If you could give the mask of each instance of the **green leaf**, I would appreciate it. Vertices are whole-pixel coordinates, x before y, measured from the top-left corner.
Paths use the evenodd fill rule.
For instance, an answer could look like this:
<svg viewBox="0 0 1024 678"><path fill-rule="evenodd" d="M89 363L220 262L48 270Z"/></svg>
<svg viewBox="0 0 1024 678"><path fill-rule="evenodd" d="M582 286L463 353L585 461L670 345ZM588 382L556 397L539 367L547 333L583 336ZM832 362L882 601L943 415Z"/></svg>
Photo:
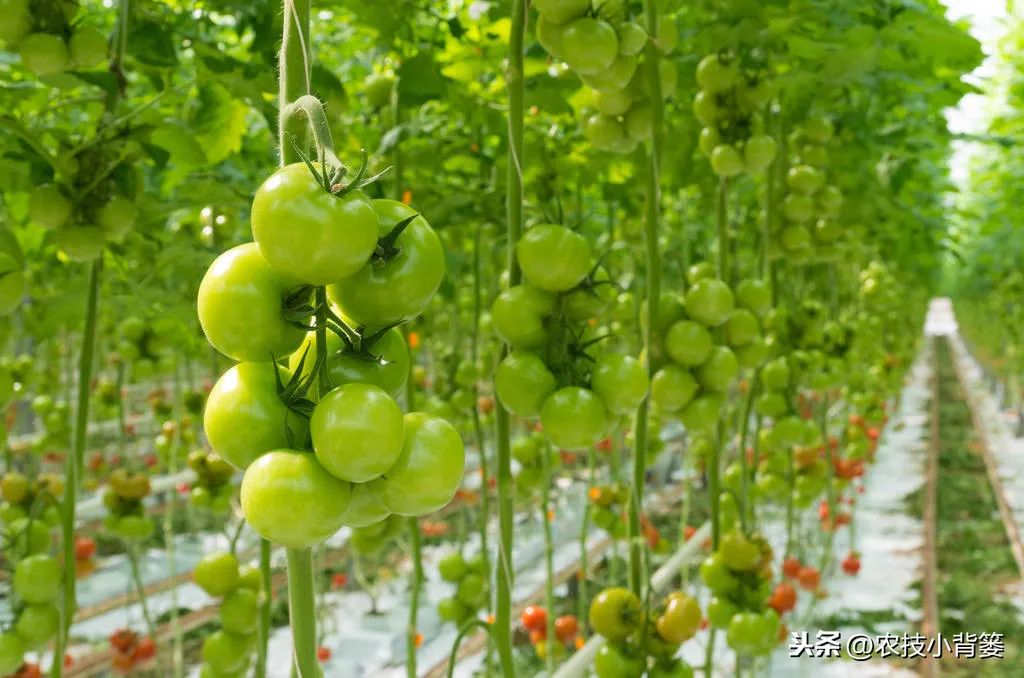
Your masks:
<svg viewBox="0 0 1024 678"><path fill-rule="evenodd" d="M239 151L248 129L247 119L248 107L243 103L237 100L219 83L208 83L200 87L198 97L199 103L191 118L196 140L203 150L208 161L212 163L219 163L230 155Z"/></svg>

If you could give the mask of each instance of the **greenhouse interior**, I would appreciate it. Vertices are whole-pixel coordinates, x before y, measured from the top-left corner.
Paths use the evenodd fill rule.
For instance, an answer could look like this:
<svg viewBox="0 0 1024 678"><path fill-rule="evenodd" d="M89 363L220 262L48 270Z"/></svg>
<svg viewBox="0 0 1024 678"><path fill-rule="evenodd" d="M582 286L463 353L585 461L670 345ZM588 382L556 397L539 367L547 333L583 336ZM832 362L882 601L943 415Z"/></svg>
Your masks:
<svg viewBox="0 0 1024 678"><path fill-rule="evenodd" d="M1024 118L1024 3L998 0L0 0L0 678L1022 678L1024 670L1024 283Z"/></svg>

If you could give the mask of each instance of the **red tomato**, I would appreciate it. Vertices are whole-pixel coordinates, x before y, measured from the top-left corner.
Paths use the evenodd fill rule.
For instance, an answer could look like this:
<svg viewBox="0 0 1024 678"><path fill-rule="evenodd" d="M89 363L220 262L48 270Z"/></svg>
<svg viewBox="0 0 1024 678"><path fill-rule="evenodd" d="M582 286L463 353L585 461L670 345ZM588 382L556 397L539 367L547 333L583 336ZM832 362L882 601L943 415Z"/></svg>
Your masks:
<svg viewBox="0 0 1024 678"><path fill-rule="evenodd" d="M565 615L555 620L554 628L556 637L563 643L568 643L574 639L578 631L578 621L574 615Z"/></svg>
<svg viewBox="0 0 1024 678"><path fill-rule="evenodd" d="M800 560L791 556L784 559L782 568L784 575L789 578L797 578L802 567Z"/></svg>
<svg viewBox="0 0 1024 678"><path fill-rule="evenodd" d="M330 649L321 645L317 650L317 657L320 662L326 662L331 658L332 654Z"/></svg>
<svg viewBox="0 0 1024 678"><path fill-rule="evenodd" d="M856 576L861 568L861 562L858 554L854 552L850 552L843 560L841 566L845 573L852 576Z"/></svg>
<svg viewBox="0 0 1024 678"><path fill-rule="evenodd" d="M788 582L783 582L777 585L768 601L768 605L775 609L780 615L791 610L795 607L797 600L797 593L795 588Z"/></svg>
<svg viewBox="0 0 1024 678"><path fill-rule="evenodd" d="M814 591L819 587L821 575L817 568L810 566L800 567L797 578L801 587L810 591Z"/></svg>
<svg viewBox="0 0 1024 678"><path fill-rule="evenodd" d="M522 611L520 620L524 628L532 631L536 630L539 631L546 628L547 618L547 612L543 607L535 605L529 605Z"/></svg>

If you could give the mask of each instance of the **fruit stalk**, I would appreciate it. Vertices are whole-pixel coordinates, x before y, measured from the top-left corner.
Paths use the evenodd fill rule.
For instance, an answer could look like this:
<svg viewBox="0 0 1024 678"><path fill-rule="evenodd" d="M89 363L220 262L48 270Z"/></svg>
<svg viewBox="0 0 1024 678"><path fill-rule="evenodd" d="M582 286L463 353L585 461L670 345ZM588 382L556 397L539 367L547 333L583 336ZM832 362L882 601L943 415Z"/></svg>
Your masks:
<svg viewBox="0 0 1024 678"><path fill-rule="evenodd" d="M413 569L410 588L411 592L406 648L406 666L408 678L416 678L417 674L416 640L417 636L417 624L420 594L424 574L423 573L419 519L411 516L408 521Z"/></svg>
<svg viewBox="0 0 1024 678"><path fill-rule="evenodd" d="M306 130L306 122L297 116L285 114L289 104L310 91L310 56L309 34L310 0L283 0L283 32L280 55L279 74L279 99L278 142L281 161L281 166L299 161L299 153L292 141L305 138Z"/></svg>
<svg viewBox="0 0 1024 678"><path fill-rule="evenodd" d="M294 652L294 668L299 678L314 678L318 676L315 596L313 586L312 552L310 548L294 549L289 548L286 553L287 557L287 573L289 604L289 617L292 631Z"/></svg>

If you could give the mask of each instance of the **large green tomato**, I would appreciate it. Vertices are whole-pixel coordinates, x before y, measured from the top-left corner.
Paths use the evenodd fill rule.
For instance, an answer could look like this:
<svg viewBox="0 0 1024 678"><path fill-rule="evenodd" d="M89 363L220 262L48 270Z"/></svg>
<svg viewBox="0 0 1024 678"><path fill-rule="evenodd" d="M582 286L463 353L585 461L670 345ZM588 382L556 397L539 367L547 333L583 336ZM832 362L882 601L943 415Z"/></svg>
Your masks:
<svg viewBox="0 0 1024 678"><path fill-rule="evenodd" d="M666 365L659 369L654 376L651 383L651 399L660 411L668 413L678 412L688 405L697 393L699 387L697 382L689 371L677 365Z"/></svg>
<svg viewBox="0 0 1024 678"><path fill-rule="evenodd" d="M744 164L747 171L751 173L758 173L767 169L771 164L776 154L776 142L771 136L765 135L759 135L749 138L744 147Z"/></svg>
<svg viewBox="0 0 1024 678"><path fill-rule="evenodd" d="M606 643L599 648L593 662L593 673L598 678L640 678L643 674L643 662L640 657L634 656L623 646Z"/></svg>
<svg viewBox="0 0 1024 678"><path fill-rule="evenodd" d="M25 645L29 648L35 648L45 643L57 633L60 622L60 614L55 604L28 605L21 611L15 624L15 632Z"/></svg>
<svg viewBox="0 0 1024 678"><path fill-rule="evenodd" d="M237 588L240 575L239 563L235 555L228 552L209 554L202 558L193 571L193 581L212 597L224 596L233 591Z"/></svg>
<svg viewBox="0 0 1024 678"><path fill-rule="evenodd" d="M624 123L613 117L600 114L596 114L587 118L583 124L583 132L585 137L597 150L613 152L627 151L636 146L636 141L629 139Z"/></svg>
<svg viewBox="0 0 1024 678"><path fill-rule="evenodd" d="M233 248L220 255L211 265L204 276L198 291L198 313L201 325L210 343L220 352L237 361L264 362L284 358L296 350L304 338L304 331L290 324L283 315L283 305L287 295L298 285L295 281L284 278L274 271L264 259L256 243L248 243Z"/></svg>
<svg viewBox="0 0 1024 678"><path fill-rule="evenodd" d="M495 391L502 405L510 412L520 417L528 418L539 415L545 399L555 390L557 383L554 376L546 366L541 358L531 352L515 351L506 356L498 366L495 375Z"/></svg>
<svg viewBox="0 0 1024 678"><path fill-rule="evenodd" d="M351 500L343 516L343 524L355 528L366 527L370 525L377 524L386 519L390 515L390 511L370 488L368 483L353 485Z"/></svg>
<svg viewBox="0 0 1024 678"><path fill-rule="evenodd" d="M780 620L775 610L769 608L762 613L744 612L734 615L729 624L727 635L727 642L738 654L747 655L758 655L767 653L773 648L777 641Z"/></svg>
<svg viewBox="0 0 1024 678"><path fill-rule="evenodd" d="M202 659L214 669L221 672L229 673L241 670L247 665L251 642L250 638L223 630L219 630L207 636L204 640L202 648Z"/></svg>
<svg viewBox="0 0 1024 678"><path fill-rule="evenodd" d="M397 328L392 328L371 344L364 340L362 352L348 350L334 332L327 332L327 369L329 383L335 387L354 382L367 383L381 387L396 399L404 392L409 373L409 351L401 331ZM316 333L309 333L301 346L290 357L289 366L293 371L298 368L299 362L305 353L302 375L310 375L316 361Z"/></svg>
<svg viewBox="0 0 1024 678"><path fill-rule="evenodd" d="M101 65L108 57L108 40L106 35L95 28L84 26L75 29L69 41L70 57L76 67L82 69L89 69Z"/></svg>
<svg viewBox="0 0 1024 678"><path fill-rule="evenodd" d="M762 369L760 376L763 385L768 389L778 391L782 391L789 385L790 373L788 363L785 357L779 357L767 363Z"/></svg>
<svg viewBox="0 0 1024 678"><path fill-rule="evenodd" d="M263 455L247 468L241 486L241 506L246 519L257 533L271 541L290 548L307 548L323 541L337 532L342 525L351 494L351 484L334 477L323 468L313 454L288 450L276 450Z"/></svg>
<svg viewBox="0 0 1024 678"><path fill-rule="evenodd" d="M541 16L536 23L536 36L537 40L546 51L553 57L557 59L562 59L562 38L564 31L564 25L554 23Z"/></svg>
<svg viewBox="0 0 1024 678"><path fill-rule="evenodd" d="M555 310L555 295L529 285L517 285L500 293L493 303L491 310L491 320L495 331L501 339L513 347L526 349L539 347L545 343L548 334L543 320Z"/></svg>
<svg viewBox="0 0 1024 678"><path fill-rule="evenodd" d="M733 311L725 325L725 333L726 342L733 348L745 346L757 339L760 334L760 326L756 316L750 311L742 307Z"/></svg>
<svg viewBox="0 0 1024 678"><path fill-rule="evenodd" d="M579 73L586 75L597 74L609 68L616 58L618 51L618 38L611 24L599 19L585 17L574 20L566 26L562 36L562 55L567 64Z"/></svg>
<svg viewBox="0 0 1024 678"><path fill-rule="evenodd" d="M220 614L222 628L226 631L245 636L255 633L258 628L260 603L259 594L251 589L239 588L226 596L221 603Z"/></svg>
<svg viewBox="0 0 1024 678"><path fill-rule="evenodd" d="M646 45L648 36L643 26L636 22L629 21L621 23L617 26L617 30L619 42L619 53L626 55L638 55Z"/></svg>
<svg viewBox="0 0 1024 678"><path fill-rule="evenodd" d="M102 256L105 243L105 235L102 229L96 226L80 225L68 225L57 231L55 239L58 248L71 262L82 263L94 261Z"/></svg>
<svg viewBox="0 0 1024 678"><path fill-rule="evenodd" d="M665 336L665 349L670 358L675 362L685 367L693 367L703 364L711 355L713 344L712 336L705 326L697 322L686 320L682 320L672 324Z"/></svg>
<svg viewBox="0 0 1024 678"><path fill-rule="evenodd" d="M701 279L692 285L688 290L685 296L685 308L691 318L710 327L716 327L726 321L734 308L734 301L732 291L726 283L717 279Z"/></svg>
<svg viewBox="0 0 1024 678"><path fill-rule="evenodd" d="M636 358L616 353L609 353L602 356L597 362L591 374L591 388L599 396L608 412L621 415L634 411L647 395L649 384L647 371L642 363Z"/></svg>
<svg viewBox="0 0 1024 678"><path fill-rule="evenodd" d="M743 157L737 148L730 144L723 143L715 147L711 155L710 160L713 171L719 176L728 178L741 174L745 169Z"/></svg>
<svg viewBox="0 0 1024 678"><path fill-rule="evenodd" d="M713 593L721 595L731 594L739 589L740 583L726 565L721 554L713 553L702 562L699 569L701 580Z"/></svg>
<svg viewBox="0 0 1024 678"><path fill-rule="evenodd" d="M613 642L623 641L635 631L643 618L643 609L640 601L635 594L627 589L617 587L602 590L592 601L589 612L589 620L592 630Z"/></svg>
<svg viewBox="0 0 1024 678"><path fill-rule="evenodd" d="M702 614L697 600L684 592L676 591L668 596L663 614L656 620L656 628L662 639L669 643L676 644L682 643L695 635L700 625Z"/></svg>
<svg viewBox="0 0 1024 678"><path fill-rule="evenodd" d="M738 376L739 370L739 363L733 351L725 346L717 346L713 350L708 360L696 370L697 380L705 390L723 392L728 390Z"/></svg>
<svg viewBox="0 0 1024 678"><path fill-rule="evenodd" d="M724 62L717 54L711 54L706 56L699 62L696 73L697 82L703 90L716 94L726 92L735 86L739 79L739 74L735 66Z"/></svg>
<svg viewBox="0 0 1024 678"><path fill-rule="evenodd" d="M55 230L64 226L71 217L73 210L73 203L66 198L58 186L51 184L42 184L32 189L29 198L29 217L32 222L48 230Z"/></svg>
<svg viewBox="0 0 1024 678"><path fill-rule="evenodd" d="M60 589L60 568L57 562L53 557L43 554L38 554L20 560L15 567L13 579L13 588L18 597L25 602L31 604L39 604L51 602L57 597Z"/></svg>
<svg viewBox="0 0 1024 678"><path fill-rule="evenodd" d="M578 387L565 387L549 395L542 406L541 421L545 435L557 447L568 450L577 450L590 448L604 437L607 427L607 416L605 407L600 398L591 390Z"/></svg>
<svg viewBox="0 0 1024 678"><path fill-rule="evenodd" d="M541 289L553 292L567 291L580 283L591 269L591 251L587 240L581 235L561 225L549 224L540 224L528 230L520 239L516 248L518 260L524 276L529 283Z"/></svg>
<svg viewBox="0 0 1024 678"><path fill-rule="evenodd" d="M422 412L405 414L405 441L397 462L379 478L371 481L370 488L393 514L408 516L420 516L440 509L452 499L462 480L465 462L465 453L462 440L455 428L445 420Z"/></svg>
<svg viewBox="0 0 1024 678"><path fill-rule="evenodd" d="M719 546L720 557L726 566L735 571L748 571L756 568L761 561L761 552L757 544L746 537L739 529L730 531L722 536Z"/></svg>
<svg viewBox="0 0 1024 678"><path fill-rule="evenodd" d="M681 416L682 423L689 431L712 431L717 424L725 401L723 395L719 393L705 393L692 400L683 410Z"/></svg>
<svg viewBox="0 0 1024 678"><path fill-rule="evenodd" d="M740 609L725 596L712 596L707 605L707 614L710 624L716 628L728 628L730 622L735 615L739 613Z"/></svg>
<svg viewBox="0 0 1024 678"><path fill-rule="evenodd" d="M798 223L806 222L814 216L815 212L815 207L813 199L807 195L796 193L790 193L784 200L782 205L783 213L787 220Z"/></svg>
<svg viewBox="0 0 1024 678"><path fill-rule="evenodd" d="M223 374L209 394L204 413L204 429L210 445L219 455L237 468L244 469L261 455L271 450L304 444L308 430L308 420L287 408L276 392L275 369L279 371L281 382L287 384L292 375L287 369L270 363L239 363Z"/></svg>
<svg viewBox="0 0 1024 678"><path fill-rule="evenodd" d="M4 16L4 21L0 23L0 41L4 41L9 49L31 32L33 22L28 0L0 0L0 16ZM14 673L13 669L9 671L0 671L0 673Z"/></svg>
<svg viewBox="0 0 1024 678"><path fill-rule="evenodd" d="M534 0L533 4L543 19L555 24L563 24L584 15L591 8L591 0Z"/></svg>
<svg viewBox="0 0 1024 678"><path fill-rule="evenodd" d="M328 192L318 183L305 163L299 162L288 165L276 171L258 189L253 201L251 216L253 235L261 253L273 270L288 278L312 285L325 285L353 275L368 262L378 242L378 217L369 199L360 191L354 190L340 198Z"/></svg>
<svg viewBox="0 0 1024 678"><path fill-rule="evenodd" d="M598 90L593 92L593 104L602 115L612 118L626 114L630 109L633 103L633 97L625 90Z"/></svg>
<svg viewBox="0 0 1024 678"><path fill-rule="evenodd" d="M24 644L20 638L14 633L8 632L0 634L0 675L7 675L14 674L23 663L26 649Z"/></svg>
<svg viewBox="0 0 1024 678"><path fill-rule="evenodd" d="M374 254L370 262L356 272L328 288L328 295L339 307L345 316L366 327L377 328L407 320L420 314L435 294L444 277L446 268L444 251L439 238L425 218L417 216L404 229L391 246L394 251L382 255ZM381 199L373 201L372 205L379 219L379 237L382 241L398 223L416 215L416 211L401 202Z"/></svg>
<svg viewBox="0 0 1024 678"><path fill-rule="evenodd" d="M404 436L403 415L398 405L386 391L374 385L362 383L349 383L335 388L322 398L313 411L310 424L313 447L317 458L326 470L338 478L355 483L363 483L378 477L393 466L402 451Z"/></svg>
<svg viewBox="0 0 1024 678"><path fill-rule="evenodd" d="M737 284L735 291L737 305L750 311L759 316L763 316L772 308L771 291L768 285L764 281L755 279L744 279Z"/></svg>
<svg viewBox="0 0 1024 678"><path fill-rule="evenodd" d="M48 33L37 32L30 35L22 40L18 50L25 68L35 75L40 77L61 73L68 67L70 60L68 49L62 37Z"/></svg>

